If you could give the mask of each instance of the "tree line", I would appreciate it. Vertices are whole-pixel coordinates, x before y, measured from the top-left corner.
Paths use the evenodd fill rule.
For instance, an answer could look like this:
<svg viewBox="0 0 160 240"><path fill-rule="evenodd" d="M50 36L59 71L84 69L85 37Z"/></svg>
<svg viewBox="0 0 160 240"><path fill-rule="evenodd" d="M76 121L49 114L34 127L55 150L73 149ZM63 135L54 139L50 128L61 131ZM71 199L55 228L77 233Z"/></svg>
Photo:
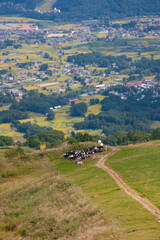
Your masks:
<svg viewBox="0 0 160 240"><path fill-rule="evenodd" d="M30 136L35 135L41 132L48 131L52 130L52 128L48 127L42 127L34 123L33 125L32 123L28 121L28 122L21 123L18 121L13 121L11 125L11 127L15 128L16 130L17 131L23 133L24 133L24 138L28 138Z"/></svg>
<svg viewBox="0 0 160 240"><path fill-rule="evenodd" d="M154 75L155 73L155 75L160 73L160 59L150 59L143 57L142 58L135 61L131 58L124 55L118 56L106 56L100 53L96 52L91 52L93 53L83 53L75 55L68 56L67 59L68 62L76 64L80 66L82 66L91 65L106 68L108 68L105 70L106 74L110 74L111 71L116 71L125 73L126 72L131 77L126 80L131 81L135 80L139 77L140 79L138 80L142 80L143 76ZM82 80L77 78L78 82Z"/></svg>
<svg viewBox="0 0 160 240"><path fill-rule="evenodd" d="M121 145L121 146L130 144L134 144L138 143L147 142L152 140L156 140L160 139L160 128L156 128L150 133L144 132L146 131L134 130L130 130L126 132L120 131L117 132L113 134L111 134L106 137L102 137L98 135L96 135L94 136L87 133L79 133L81 132L75 133L74 130L71 134L71 136L68 140L69 144L73 144L77 142L85 142L89 141L96 142L100 139L104 144L114 146Z"/></svg>
<svg viewBox="0 0 160 240"><path fill-rule="evenodd" d="M106 56L100 53L96 52L91 52L93 53L83 53L75 55L69 56L67 57L67 61L81 66L91 65L95 65L99 67L108 68L110 68L110 70L114 69L114 68L113 64L117 66L119 70L121 70L125 69L129 67L129 63L133 60L132 59L127 57L128 56L123 55L119 56L110 56L112 55Z"/></svg>
<svg viewBox="0 0 160 240"><path fill-rule="evenodd" d="M12 121L24 119L28 118L28 114L27 113L16 110L2 110L4 111L0 111L0 123L11 123Z"/></svg>
<svg viewBox="0 0 160 240"><path fill-rule="evenodd" d="M144 132L146 131L134 130L130 130L127 132L120 131L113 134L108 135L107 137L103 137L98 135L94 136L87 133L76 133L72 130L71 136L66 140L71 144L73 144L79 142L87 142L89 141L96 142L100 139L102 140L104 144L111 145L111 146L122 145L134 144L153 140L157 140L160 139L160 128L156 128L150 133ZM46 130L44 131L39 133L28 137L25 143L20 145L28 146L31 148L35 148L39 149L41 144L46 144L46 147L49 148L57 146L65 141L64 134L63 132L55 130ZM11 146L17 144L17 145L20 143L15 143L11 137L5 136L0 136L0 146Z"/></svg>
<svg viewBox="0 0 160 240"><path fill-rule="evenodd" d="M18 102L19 101L15 101L11 106L11 110L12 109L24 112L26 111L30 111L32 112L45 114L49 112L49 108L52 107L59 105L63 106L68 104L68 100L66 97L59 94L52 94L46 95L42 93L37 93L37 92L33 90L25 94L22 99Z"/></svg>
<svg viewBox="0 0 160 240"><path fill-rule="evenodd" d="M41 144L46 144L46 147L49 148L57 146L63 142L64 140L64 133L61 131L53 130L49 130L51 131L45 131L38 133L40 134L33 135L27 138L26 142L25 144L31 148L37 148L39 149Z"/></svg>

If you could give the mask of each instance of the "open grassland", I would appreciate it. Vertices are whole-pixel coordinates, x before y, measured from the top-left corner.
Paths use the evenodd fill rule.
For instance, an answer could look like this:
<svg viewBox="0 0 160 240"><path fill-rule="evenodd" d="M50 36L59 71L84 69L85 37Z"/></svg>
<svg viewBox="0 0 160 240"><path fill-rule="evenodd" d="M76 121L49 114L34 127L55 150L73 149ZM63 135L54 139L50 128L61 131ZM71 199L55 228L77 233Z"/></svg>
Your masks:
<svg viewBox="0 0 160 240"><path fill-rule="evenodd" d="M37 6L37 10L43 10L41 11L51 10L53 5L56 1L57 0L43 0L45 1L41 1L41 3Z"/></svg>
<svg viewBox="0 0 160 240"><path fill-rule="evenodd" d="M2 167L0 169L0 211L1 215L0 222L0 239L3 240L32 239L41 240L45 239L74 240L87 240L115 239L124 240L123 233L116 222L113 221L112 216L105 215L92 200L81 188L73 183L63 175L62 175L54 164L54 161L50 161L51 157L42 153L34 155L25 154L17 155L13 157L5 158L4 155L4 149L0 153L0 163ZM58 153L61 157L62 152Z"/></svg>
<svg viewBox="0 0 160 240"><path fill-rule="evenodd" d="M160 145L159 141L155 142L151 142L143 144L139 144L135 146L122 147L121 151L118 152L107 161L107 165L108 164L118 172L119 172L122 177L126 180L129 185L144 197L152 201L156 206L160 208L160 194L159 190L160 186L160 161L159 157L160 153Z"/></svg>
<svg viewBox="0 0 160 240"><path fill-rule="evenodd" d="M50 157L52 158L55 165L58 170L69 178L71 182L81 187L88 195L92 197L92 201L98 203L99 208L101 209L106 216L110 217L111 221L117 223L122 235L122 239L135 240L143 239L148 240L152 239L157 240L160 238L160 227L157 219L153 216L138 203L125 194L117 185L111 177L107 173L100 169L95 166L96 162L100 156L97 155L95 159L88 161L82 166L78 166L71 162L67 160L62 159L58 153L54 152L55 153L50 153ZM116 237L112 239L117 239Z"/></svg>
<svg viewBox="0 0 160 240"><path fill-rule="evenodd" d="M88 107L88 111L86 115L87 116L90 114L96 114L96 115L100 113L101 111L101 105L99 104L95 104L97 105L93 105Z"/></svg>
<svg viewBox="0 0 160 240"><path fill-rule="evenodd" d="M87 147L86 143L85 145L74 145L47 152L41 152L31 155L22 153L11 158L10 154L6 159L4 156L4 149L0 149L0 210L1 214L0 225L0 235L2 240L31 239L35 239L39 240L43 239L78 240L104 240L108 239L129 240L159 240L160 236L160 228L159 223L156 218L146 210L137 202L124 193L107 173L95 166L102 154L94 156L82 166L78 166L73 162L62 158L63 153L72 149L83 149ZM130 158L135 156L135 148L137 148L136 154L142 155L149 153L149 144L142 144L143 150L138 146L132 146L124 148L109 159L109 164L121 162L125 162L124 158ZM157 148L160 144L158 141L151 145L154 152L158 153ZM135 172L133 171L130 175L132 179L136 175L138 179L141 174L139 171ZM148 162L142 160L144 169L148 166Z"/></svg>

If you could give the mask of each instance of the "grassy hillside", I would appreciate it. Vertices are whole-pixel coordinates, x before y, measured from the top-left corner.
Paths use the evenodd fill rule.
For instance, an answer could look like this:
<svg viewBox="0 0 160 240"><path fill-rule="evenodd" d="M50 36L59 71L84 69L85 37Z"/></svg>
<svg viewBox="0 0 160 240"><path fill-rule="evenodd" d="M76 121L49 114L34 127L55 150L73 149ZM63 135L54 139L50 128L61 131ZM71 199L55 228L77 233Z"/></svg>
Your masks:
<svg viewBox="0 0 160 240"><path fill-rule="evenodd" d="M133 188L143 196L147 198L153 202L156 206L160 208L160 194L159 190L160 186L160 161L159 157L160 151L160 142L156 141L157 142L149 142L149 143L134 145L136 146L123 147L121 151L117 153L109 159L107 163L118 172L119 172L131 187Z"/></svg>
<svg viewBox="0 0 160 240"><path fill-rule="evenodd" d="M122 239L135 240L141 239L148 240L158 240L160 237L160 231L159 224L156 218L153 216L146 210L137 202L124 193L117 185L114 181L107 173L100 169L95 166L100 156L98 154L94 161L89 161L80 167L75 165L71 162L64 160L57 154L49 153L58 170L67 176L70 180L70 181L79 186L90 196L91 196L94 202L98 203L100 208L106 216L110 217L111 221L113 221L119 225L116 231L120 231L122 235Z"/></svg>
<svg viewBox="0 0 160 240"><path fill-rule="evenodd" d="M79 148L83 149L87 145L77 145L70 147L64 147L56 151L52 151L45 153L24 153L19 150L18 155L14 153L14 159L10 157L9 152L2 149L0 152L0 207L1 216L0 223L0 240L35 239L39 240L44 239L49 239L71 240L75 239L82 240L104 240L108 239L131 240L160 240L160 231L159 224L156 218L146 210L140 204L124 193L107 173L95 166L101 155L97 155L80 167L73 162L62 158L64 152L70 149ZM135 155L136 148L136 155L149 154L149 145L142 145L132 146L124 148L109 159L109 163L118 163L119 159L130 158ZM156 171L157 156L160 143L156 141L155 145L151 144L150 150L152 147L155 153L153 160L155 163L149 166ZM133 179L135 174L140 177L141 173L136 172L130 173ZM148 162L143 161L144 169L148 167ZM145 179L149 181L149 174Z"/></svg>
<svg viewBox="0 0 160 240"><path fill-rule="evenodd" d="M51 10L53 5L56 1L57 0L43 0L42 2L38 3L37 4L36 10L37 9L43 11L47 10Z"/></svg>
<svg viewBox="0 0 160 240"><path fill-rule="evenodd" d="M91 198L86 195L79 187L72 184L71 182L58 172L50 158L43 154L29 155L15 155L14 158L4 157L4 150L1 150L0 161L1 168L0 171L0 211L1 215L0 222L0 239L3 240L30 239L38 239L36 240L46 239L50 240L55 239L72 240L77 239L81 240L104 239L106 235L111 240L115 235L119 240L119 232L113 233L117 228L115 223L109 221L95 205L96 204L91 203ZM12 156L14 155L12 149Z"/></svg>

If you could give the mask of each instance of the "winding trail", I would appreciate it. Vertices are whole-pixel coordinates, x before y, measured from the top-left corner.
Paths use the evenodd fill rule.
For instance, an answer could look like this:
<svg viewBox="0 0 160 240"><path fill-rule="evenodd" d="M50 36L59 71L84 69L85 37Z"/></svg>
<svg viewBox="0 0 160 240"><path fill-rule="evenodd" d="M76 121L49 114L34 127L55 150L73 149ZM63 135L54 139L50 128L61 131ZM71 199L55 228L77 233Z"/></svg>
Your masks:
<svg viewBox="0 0 160 240"><path fill-rule="evenodd" d="M120 188L124 190L126 194L127 194L137 201L142 204L144 208L148 210L148 211L154 215L159 219L158 222L160 222L160 209L157 208L152 202L145 198L144 198L141 196L129 186L128 185L123 179L116 171L105 165L105 161L112 155L117 151L121 150L120 149L112 147L113 153L109 153L104 156L102 156L96 165L98 167L102 169L108 173L116 182L119 186Z"/></svg>

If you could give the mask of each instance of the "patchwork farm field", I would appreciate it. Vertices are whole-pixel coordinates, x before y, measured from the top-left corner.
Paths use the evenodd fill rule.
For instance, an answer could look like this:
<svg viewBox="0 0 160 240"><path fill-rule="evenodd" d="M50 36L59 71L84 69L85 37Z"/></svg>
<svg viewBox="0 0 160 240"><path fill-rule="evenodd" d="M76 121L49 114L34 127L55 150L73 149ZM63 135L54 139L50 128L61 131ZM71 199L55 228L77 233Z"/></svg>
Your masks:
<svg viewBox="0 0 160 240"><path fill-rule="evenodd" d="M123 78L128 78L127 73L123 74L123 72L116 75L105 75L105 68L101 68L95 65L91 65L87 66L88 73L84 73L83 78L85 79L89 78L91 81L84 86L81 82L74 83L74 74L70 73L68 75L68 71L73 70L68 67L67 57L75 54L99 52L105 55L110 55L115 56L124 55L131 57L135 60L145 57L155 59L159 59L160 53L160 40L159 36L151 36L147 35L143 37L131 36L133 37L123 36L115 37L113 32L112 37L107 36L109 30L103 31L98 30L93 32L89 30L89 27L82 24L64 24L64 25L47 21L43 21L30 19L10 17L0 17L0 21L2 29L6 26L13 28L20 25L24 26L31 25L35 25L39 24L39 29L45 36L44 41L39 44L38 42L34 43L34 35L30 40L30 44L23 40L27 37L30 38L26 32L23 37L23 33L18 33L13 31L12 37L8 35L10 39L16 40L21 43L21 47L16 49L10 46L5 49L0 49L0 55L1 59L7 58L8 61L2 61L0 65L0 70L9 70L8 74L14 75L15 79L14 82L9 83L9 89L15 89L19 91L21 87L26 91L34 90L40 93L47 94L58 93L67 91L67 78L72 82L69 91L76 92L79 97L79 102L83 101L88 104L88 109L86 116L90 114L98 114L101 110L101 106L98 104L93 106L89 104L89 99L98 97L101 101L104 97L99 94L97 95L84 97L80 96L81 92L94 91L95 85L102 83L106 85L123 84ZM49 126L55 129L63 131L67 136L74 130L73 126L75 122L83 121L83 118L72 118L68 115L70 106L62 107L61 111L55 111L56 115L55 120L49 122L45 120L45 117L40 119L36 117L24 120L34 122L41 126ZM0 124L0 134L18 137L23 137L23 135L17 133L12 129L10 127L5 129ZM29 67L17 67L15 61L11 61L9 60L17 58L18 63L27 63L31 62L36 63L38 62L39 66L31 68ZM40 64L48 64L49 70L52 74L46 76L46 72L42 71L40 75L43 76L35 75L41 71L39 71ZM55 39L50 38L49 35L63 35L63 33L69 35L65 41L59 38ZM44 5L41 5L42 9L49 8L54 0L52 1L44 1ZM114 22L120 24L128 24L131 20L130 18L120 21ZM154 80L155 75L151 74L144 77ZM101 130L92 130L88 133L101 133ZM49 32L48 34L43 30L47 28ZM49 58L44 57L45 54L49 54ZM104 37L109 37L108 40L104 41ZM144 22L148 19L139 19ZM6 109L4 105L0 110ZM76 66L76 72L80 66ZM86 35L88 36L89 40L86 40ZM103 71L104 76L101 75Z"/></svg>
<svg viewBox="0 0 160 240"><path fill-rule="evenodd" d="M85 51L89 51L87 52L94 51L99 52L105 55L114 55L112 56L121 55L127 55L127 56L132 58L135 60L140 58L138 53L139 52L134 50L134 47L141 46L148 47L153 46L157 46L158 43L160 43L160 38L158 37L151 37L147 36L146 38L141 38L143 39L137 38L122 38L114 41L108 42L102 42L104 41L90 43L80 44L76 46L73 47L81 50L82 49ZM155 59L159 58L160 50L159 46L158 48L156 47L157 48L153 51L149 50L141 51L141 56L146 56L144 57L150 58L153 54Z"/></svg>
<svg viewBox="0 0 160 240"><path fill-rule="evenodd" d="M30 118L22 120L20 120L21 123L30 122L34 125L34 123L42 127L45 127L43 126L54 128L52 129L63 131L66 137L70 136L70 135L72 131L79 132L85 132L85 130L75 130L73 126L74 124L75 123L83 121L85 119L82 117L71 117L69 113L70 113L70 105L66 105L61 108L62 109L55 110L55 119L51 121L47 121L45 117L41 114L38 114L30 113ZM100 104L94 105L89 105L89 101L93 98L98 98L100 101L105 97L101 95L93 95L95 96L90 96L84 97L79 101L77 102L86 102L88 106L88 110L86 114L87 117L90 113L97 114L101 111L101 106ZM14 138L15 140L19 139L20 140L24 140L23 137L24 134L17 132L13 129L12 129L10 124L0 124L0 131L1 135L9 136ZM102 130L98 129L99 130L87 130L88 133L93 135L97 135L101 134ZM4 108L1 109L4 110Z"/></svg>

